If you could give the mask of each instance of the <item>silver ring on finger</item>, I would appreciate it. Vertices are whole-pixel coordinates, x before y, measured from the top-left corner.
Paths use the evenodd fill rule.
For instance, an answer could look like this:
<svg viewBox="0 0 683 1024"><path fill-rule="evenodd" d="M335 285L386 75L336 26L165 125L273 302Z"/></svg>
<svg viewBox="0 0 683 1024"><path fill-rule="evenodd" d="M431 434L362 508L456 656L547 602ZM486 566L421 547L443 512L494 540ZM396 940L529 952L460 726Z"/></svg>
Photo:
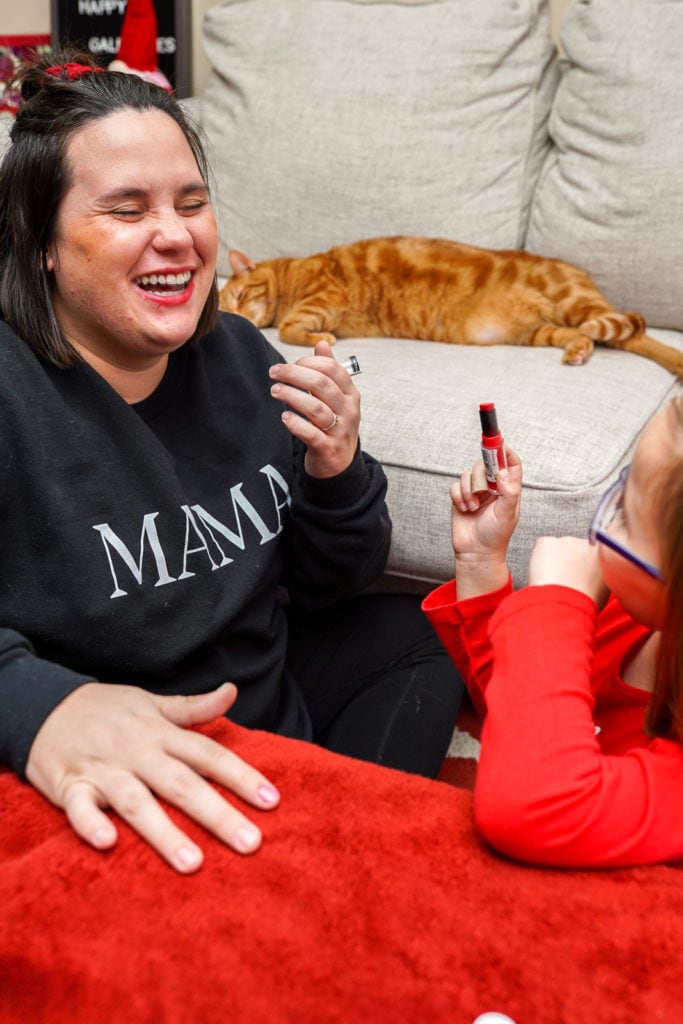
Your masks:
<svg viewBox="0 0 683 1024"><path fill-rule="evenodd" d="M324 432L328 432L336 426L339 421L339 417L333 413L333 418L329 425L325 427L321 428Z"/></svg>

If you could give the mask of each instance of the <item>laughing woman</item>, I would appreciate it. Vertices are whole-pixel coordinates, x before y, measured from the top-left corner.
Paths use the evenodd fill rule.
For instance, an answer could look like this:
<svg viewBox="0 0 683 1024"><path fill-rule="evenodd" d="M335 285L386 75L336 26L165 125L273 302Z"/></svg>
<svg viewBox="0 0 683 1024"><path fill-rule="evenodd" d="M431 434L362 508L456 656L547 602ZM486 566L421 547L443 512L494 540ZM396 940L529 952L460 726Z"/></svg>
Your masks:
<svg viewBox="0 0 683 1024"><path fill-rule="evenodd" d="M259 829L209 784L215 780L262 811L280 802L274 782L190 727L226 714L240 724L319 742L335 751L425 775L435 775L446 751L460 699L461 681L414 597L359 594L382 573L391 541L383 471L359 446L360 395L325 343L295 364L285 364L257 330L241 318L217 313L217 235L201 143L173 96L133 75L96 69L80 54L53 65L40 60L20 72L22 99L0 174L0 654L0 758L64 811L76 832L96 849L109 849L117 840L112 808L180 872L194 871L203 853L165 813L156 797L169 801L239 853L252 853L262 841Z"/></svg>

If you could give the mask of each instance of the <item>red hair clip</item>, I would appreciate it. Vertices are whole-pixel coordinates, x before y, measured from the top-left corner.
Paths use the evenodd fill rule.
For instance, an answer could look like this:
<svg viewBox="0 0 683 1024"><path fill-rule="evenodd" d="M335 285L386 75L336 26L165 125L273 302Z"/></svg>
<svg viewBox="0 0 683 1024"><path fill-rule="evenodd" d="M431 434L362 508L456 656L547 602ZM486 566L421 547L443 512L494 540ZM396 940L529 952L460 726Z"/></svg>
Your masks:
<svg viewBox="0 0 683 1024"><path fill-rule="evenodd" d="M59 79L66 79L70 81L80 78L83 74L87 73L102 72L105 68L84 65L74 62L69 62L64 64L47 68L45 73Z"/></svg>

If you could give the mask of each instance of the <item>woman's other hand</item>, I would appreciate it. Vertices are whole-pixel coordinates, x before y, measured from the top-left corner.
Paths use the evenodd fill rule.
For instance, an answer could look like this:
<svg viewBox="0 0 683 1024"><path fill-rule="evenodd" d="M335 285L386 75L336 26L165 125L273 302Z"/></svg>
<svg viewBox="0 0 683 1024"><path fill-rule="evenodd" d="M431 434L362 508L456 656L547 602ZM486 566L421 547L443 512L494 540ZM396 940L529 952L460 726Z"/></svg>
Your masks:
<svg viewBox="0 0 683 1024"><path fill-rule="evenodd" d="M283 421L292 434L306 444L305 469L309 475L318 478L334 477L344 471L353 461L358 445L360 417L360 395L347 371L334 357L329 342L320 342L315 345L314 355L304 357L293 363L276 364L270 368L270 377L274 382L270 394L288 407L282 414Z"/></svg>
<svg viewBox="0 0 683 1024"><path fill-rule="evenodd" d="M70 693L49 715L38 732L31 749L26 772L28 781L54 804L64 810L75 832L92 846L105 851L117 842L116 826L103 810L111 808L180 873L191 873L200 867L204 854L167 815L154 795L175 806L236 852L247 854L256 851L261 843L261 831L239 811L230 805L207 780L220 784L260 810L268 810L279 803L279 793L266 778L231 751L189 727L209 722L226 713L238 695L234 684L226 684L213 692L194 696L158 696L135 687L91 682Z"/></svg>
<svg viewBox="0 0 683 1024"><path fill-rule="evenodd" d="M479 460L471 470L467 470L451 487L452 514L451 519L452 541L455 558L455 571L459 600L496 590L507 582L508 570L506 561L509 542L519 518L521 498L522 464L513 449L506 447L507 469L500 470L497 477L497 494L488 490L483 461Z"/></svg>

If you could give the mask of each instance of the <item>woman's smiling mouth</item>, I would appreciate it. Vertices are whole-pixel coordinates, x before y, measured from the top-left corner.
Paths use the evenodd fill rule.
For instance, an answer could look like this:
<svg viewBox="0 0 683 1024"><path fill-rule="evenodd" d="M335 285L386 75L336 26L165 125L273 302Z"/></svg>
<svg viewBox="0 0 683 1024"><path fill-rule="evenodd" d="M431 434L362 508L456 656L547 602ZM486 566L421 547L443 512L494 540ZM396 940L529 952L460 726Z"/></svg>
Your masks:
<svg viewBox="0 0 683 1024"><path fill-rule="evenodd" d="M143 291L160 295L165 295L182 293L188 285L192 277L192 272L188 270L178 273L167 273L144 275L136 279L136 283Z"/></svg>

